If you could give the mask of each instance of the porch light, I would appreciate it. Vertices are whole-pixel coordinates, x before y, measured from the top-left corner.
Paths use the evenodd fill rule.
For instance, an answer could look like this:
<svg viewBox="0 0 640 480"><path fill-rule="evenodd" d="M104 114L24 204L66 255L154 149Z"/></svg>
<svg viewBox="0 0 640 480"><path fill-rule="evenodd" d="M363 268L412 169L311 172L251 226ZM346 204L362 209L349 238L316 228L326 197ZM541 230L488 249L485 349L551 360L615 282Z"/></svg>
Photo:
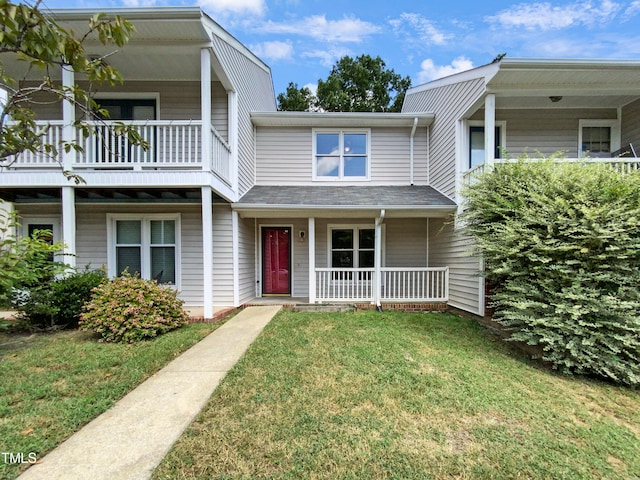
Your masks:
<svg viewBox="0 0 640 480"><path fill-rule="evenodd" d="M563 97L561 96L550 96L549 98L551 102L556 103L562 100Z"/></svg>

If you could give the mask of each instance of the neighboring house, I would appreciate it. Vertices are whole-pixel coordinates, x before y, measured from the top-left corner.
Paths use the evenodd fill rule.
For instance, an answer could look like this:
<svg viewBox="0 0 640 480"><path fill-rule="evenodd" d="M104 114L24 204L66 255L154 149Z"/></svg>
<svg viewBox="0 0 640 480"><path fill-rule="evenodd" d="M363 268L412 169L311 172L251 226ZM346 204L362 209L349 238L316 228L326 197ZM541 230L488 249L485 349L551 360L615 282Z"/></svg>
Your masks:
<svg viewBox="0 0 640 480"><path fill-rule="evenodd" d="M468 241L451 220L461 201L459 193L467 171L493 161L493 145L506 147L514 155L527 147L547 153L566 149L572 157L584 149L605 154L637 139L640 104L640 63L606 62L502 61L409 90L402 114L277 112L269 67L197 8L151 8L113 11L132 21L137 30L131 42L107 60L122 73L126 83L120 87L102 88L94 95L114 119L132 123L152 146L146 152L113 135L98 121L92 136L82 139L83 153L70 152L54 159L38 154L23 154L0 172L0 197L10 202L22 217L23 235L35 228L51 228L55 239L64 241L72 266L106 266L111 276L125 269L176 286L188 307L201 308L208 319L218 307L239 306L264 296L295 297L314 302L345 301L370 304L446 303L479 315L485 311L480 259L471 256ZM37 107L40 122L49 122L51 139L74 138L74 112L58 104ZM78 31L93 12L88 10L56 10L56 20ZM59 162L87 182L78 186L63 177ZM65 83L89 87L83 79L58 73ZM108 53L97 44L87 47L95 55Z"/></svg>

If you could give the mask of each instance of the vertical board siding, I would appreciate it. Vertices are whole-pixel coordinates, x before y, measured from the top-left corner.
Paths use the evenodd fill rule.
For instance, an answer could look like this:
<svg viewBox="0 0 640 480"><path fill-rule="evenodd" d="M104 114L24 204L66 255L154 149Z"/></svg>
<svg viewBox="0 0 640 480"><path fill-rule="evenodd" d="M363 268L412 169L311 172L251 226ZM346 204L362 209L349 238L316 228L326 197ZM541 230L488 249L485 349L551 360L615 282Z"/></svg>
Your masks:
<svg viewBox="0 0 640 480"><path fill-rule="evenodd" d="M213 209L213 266L213 303L217 306L230 306L234 304L233 279L233 253L232 240L233 242L231 211L230 207L226 205L215 205Z"/></svg>
<svg viewBox="0 0 640 480"><path fill-rule="evenodd" d="M441 192L453 198L455 191L456 163L456 126L472 105L480 99L484 93L484 82L482 78L467 81L408 94L403 105L403 112L430 112L435 114L435 120L431 127L429 176L431 185Z"/></svg>
<svg viewBox="0 0 640 480"><path fill-rule="evenodd" d="M275 98L270 72L217 36L212 36L213 49L217 58L230 78L237 93L238 103L238 179L239 195L241 196L255 184L255 159L253 125L250 118L250 111L275 111L276 107Z"/></svg>
<svg viewBox="0 0 640 480"><path fill-rule="evenodd" d="M640 155L640 100L637 100L627 105L622 109L621 140L621 147L633 142L637 154Z"/></svg>
<svg viewBox="0 0 640 480"><path fill-rule="evenodd" d="M298 185L313 182L313 129L309 127L258 127L256 139L256 183L262 185ZM410 181L410 128L372 128L371 133L370 172L370 184L389 185L408 185ZM416 131L414 138L414 184L427 184L427 128L421 128Z"/></svg>
<svg viewBox="0 0 640 480"><path fill-rule="evenodd" d="M255 225L254 219L244 219L240 218L238 224L239 231L238 233L239 243L238 247L239 261L239 267L238 271L239 277L239 300L241 304L251 301L256 296L256 280L257 282L255 267L256 260L255 255L256 248Z"/></svg>
<svg viewBox="0 0 640 480"><path fill-rule="evenodd" d="M457 308L476 314L480 314L479 305L483 282L479 275L480 259L472 253L473 247L472 240L468 237L464 236L460 230L454 229L453 224L447 219L429 219L429 226L430 235L429 240L429 254L430 267L449 267L449 304Z"/></svg>

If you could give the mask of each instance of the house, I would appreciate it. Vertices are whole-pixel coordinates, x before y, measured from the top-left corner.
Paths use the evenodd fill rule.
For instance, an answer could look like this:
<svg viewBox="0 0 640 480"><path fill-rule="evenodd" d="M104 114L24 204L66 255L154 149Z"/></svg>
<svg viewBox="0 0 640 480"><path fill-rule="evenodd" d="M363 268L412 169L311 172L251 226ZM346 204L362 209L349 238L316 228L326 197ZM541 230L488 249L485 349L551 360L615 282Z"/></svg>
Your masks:
<svg viewBox="0 0 640 480"><path fill-rule="evenodd" d="M78 138L84 151L63 153L55 159L40 153L23 153L0 171L0 196L21 214L23 233L48 227L66 246L66 261L76 267L105 265L113 277L127 268L176 287L188 307L211 319L216 309L250 303L261 297L300 298L310 302L347 302L369 305L421 304L450 305L479 315L484 313L484 283L478 274L483 263L471 253L469 240L451 219L461 203L460 191L468 172L496 161L496 147L505 147L515 154L526 147L547 152L566 149L577 157L585 150L605 155L636 140L640 93L640 65L632 62L578 62L505 60L410 89L402 113L335 113L277 112L269 67L198 8L153 7L114 11L133 22L137 29L132 41L107 60L123 74L125 84L114 88L100 87L94 97L110 113L111 120L96 122L90 136L82 137L71 126L78 113L62 104L37 105L38 121L48 125L49 141ZM116 119L132 124L151 145L146 152L104 127ZM56 10L56 20L80 32L93 10ZM84 79L60 70L59 77L67 85L89 86ZM84 178L78 186L63 176L60 165ZM108 53L96 43L87 47L95 56Z"/></svg>

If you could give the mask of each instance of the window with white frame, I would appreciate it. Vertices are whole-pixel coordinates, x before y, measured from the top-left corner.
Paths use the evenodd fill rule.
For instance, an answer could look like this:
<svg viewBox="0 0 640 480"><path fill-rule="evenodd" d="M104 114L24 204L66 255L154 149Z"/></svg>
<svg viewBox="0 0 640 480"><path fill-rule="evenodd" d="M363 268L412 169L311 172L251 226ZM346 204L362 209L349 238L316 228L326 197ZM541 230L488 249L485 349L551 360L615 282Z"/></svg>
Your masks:
<svg viewBox="0 0 640 480"><path fill-rule="evenodd" d="M375 259L375 232L374 228L368 227L332 227L330 235L330 259L332 268L373 268Z"/></svg>
<svg viewBox="0 0 640 480"><path fill-rule="evenodd" d="M618 120L579 120L579 157L587 156L599 158L608 158L612 156L612 153L620 148L620 129Z"/></svg>
<svg viewBox="0 0 640 480"><path fill-rule="evenodd" d="M477 166L485 163L485 130L483 122L474 121L469 123L469 127L468 136L469 140L468 163L467 168L471 169ZM506 140L504 138L506 127L505 122L496 122L495 131L495 142L493 158L497 159L501 158L501 152Z"/></svg>
<svg viewBox="0 0 640 480"><path fill-rule="evenodd" d="M178 284L179 272L179 215L158 215L140 216L130 215L124 216L112 215L109 219L110 234L109 263L109 275L117 276L126 270L132 274L139 273L142 278L156 279L159 283Z"/></svg>
<svg viewBox="0 0 640 480"><path fill-rule="evenodd" d="M370 132L362 130L314 130L314 163L313 168L314 178L325 180L363 180L369 178L370 148L369 144Z"/></svg>

